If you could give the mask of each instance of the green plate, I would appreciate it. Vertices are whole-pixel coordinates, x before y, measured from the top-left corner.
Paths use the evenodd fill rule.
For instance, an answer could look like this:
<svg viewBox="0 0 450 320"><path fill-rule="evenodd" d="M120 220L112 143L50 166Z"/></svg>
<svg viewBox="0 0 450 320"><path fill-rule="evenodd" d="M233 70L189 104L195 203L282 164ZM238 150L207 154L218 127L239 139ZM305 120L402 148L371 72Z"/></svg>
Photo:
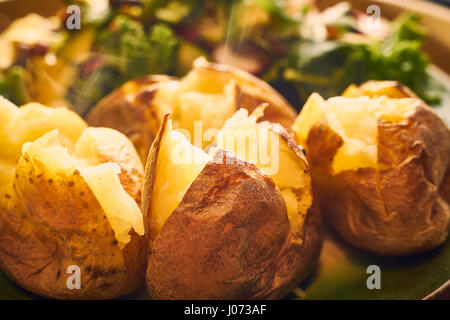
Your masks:
<svg viewBox="0 0 450 320"><path fill-rule="evenodd" d="M450 277L450 240L446 241L440 248L423 254L406 257L381 257L369 254L354 248L340 240L335 234L327 229L323 249L318 266L314 274L300 286L302 291L297 292L298 296L308 299L422 299L445 283ZM380 269L380 278L381 288L369 290L367 286L367 279L372 275L367 273L367 268L372 265L377 265Z"/></svg>
<svg viewBox="0 0 450 320"><path fill-rule="evenodd" d="M405 257L381 257L369 254L354 248L345 243L329 230L326 230L324 245L318 266L313 274L301 284L299 288L286 298L319 299L421 299L436 290L450 279L450 238L440 247L435 250L420 255ZM0 299L38 299L40 298L22 289L10 282L0 270ZM441 106L435 109L446 121L450 126L450 79L445 73L432 66L430 72L436 80L445 85L447 89ZM371 274L367 274L367 266L376 265L380 268L381 289L375 289L369 290L366 283L368 278ZM148 299L147 293L144 290L122 298L126 299Z"/></svg>

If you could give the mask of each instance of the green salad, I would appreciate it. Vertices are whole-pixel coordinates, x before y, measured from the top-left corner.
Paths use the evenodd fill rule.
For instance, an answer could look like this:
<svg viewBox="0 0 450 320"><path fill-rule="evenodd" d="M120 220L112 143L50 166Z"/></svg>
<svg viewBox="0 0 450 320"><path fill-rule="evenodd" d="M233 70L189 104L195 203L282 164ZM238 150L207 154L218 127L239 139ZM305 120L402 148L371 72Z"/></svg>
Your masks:
<svg viewBox="0 0 450 320"><path fill-rule="evenodd" d="M381 19L375 24L370 15L352 9L350 5L344 2L320 12L312 0L233 0L229 1L209 0L174 1L170 0L87 0L83 1L68 1L66 5L77 4L81 9L81 29L68 31L65 22L68 17L64 7L54 17L45 18L32 14L13 22L0 36L0 45L5 53L0 60L0 94L19 105L33 100L49 105L67 105L83 115L103 97L128 80L148 74L166 74L180 76L188 72L195 57L206 56L208 60L235 65L266 80L282 93L295 106L300 107L313 91L327 97L339 95L350 83L358 84L367 80L397 80L410 88L431 105L440 103L443 89L426 72L430 61L421 49L426 33L422 26L418 15L406 13L391 22Z"/></svg>

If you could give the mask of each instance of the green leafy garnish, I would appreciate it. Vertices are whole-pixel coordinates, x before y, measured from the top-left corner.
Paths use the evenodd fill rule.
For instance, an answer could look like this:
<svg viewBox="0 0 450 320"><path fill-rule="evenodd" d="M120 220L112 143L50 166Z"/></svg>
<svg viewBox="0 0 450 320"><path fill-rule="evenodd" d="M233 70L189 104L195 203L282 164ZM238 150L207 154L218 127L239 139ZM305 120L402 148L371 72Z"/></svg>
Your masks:
<svg viewBox="0 0 450 320"><path fill-rule="evenodd" d="M22 105L30 101L30 98L28 94L28 91L25 85L25 79L27 76L27 71L22 67L17 65L10 68L4 73L0 75L0 95L4 97L17 105Z"/></svg>
<svg viewBox="0 0 450 320"><path fill-rule="evenodd" d="M418 16L413 14L399 16L394 22L390 34L383 40L373 40L369 42L353 43L341 40L325 41L300 40L292 45L283 75L285 81L294 82L300 93L301 102L304 102L311 92L317 92L326 97L340 95L347 86L353 83L359 84L368 80L395 80L409 87L428 103L433 104L439 103L440 97L439 91L427 72L429 61L427 57L421 50L424 37L424 32L420 25Z"/></svg>
<svg viewBox="0 0 450 320"><path fill-rule="evenodd" d="M99 49L101 62L100 67L95 69L92 73L85 74L81 73L80 78L76 80L68 99L76 105L79 110L85 110L97 102L104 96L125 82L133 78L149 74L168 74L174 72L177 49L179 41L170 27L160 23L153 25L147 33L142 24L124 15L118 15L110 24L109 28L104 30L99 35L96 45Z"/></svg>

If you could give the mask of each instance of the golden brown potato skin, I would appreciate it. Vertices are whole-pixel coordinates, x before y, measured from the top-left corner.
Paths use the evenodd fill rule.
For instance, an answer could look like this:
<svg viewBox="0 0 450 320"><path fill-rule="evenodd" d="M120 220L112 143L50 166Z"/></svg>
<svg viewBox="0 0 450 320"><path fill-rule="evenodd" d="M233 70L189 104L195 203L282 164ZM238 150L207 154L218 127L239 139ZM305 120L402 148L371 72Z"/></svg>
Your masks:
<svg viewBox="0 0 450 320"><path fill-rule="evenodd" d="M89 125L93 126L113 128L125 134L134 144L143 161L147 158L147 154L158 131L162 122L155 109L153 98L158 88L159 83L167 81L175 81L175 78L161 75L153 75L129 81L101 100L89 113L86 118ZM194 71L212 76L236 80L238 94L236 102L236 110L242 107L251 112L262 103L268 103L263 116L259 121L269 121L279 123L288 128L293 124L297 114L295 110L282 95L265 82L246 72L230 66L212 63L201 60L197 60L194 65Z"/></svg>
<svg viewBox="0 0 450 320"><path fill-rule="evenodd" d="M450 165L449 163L446 174L441 186L440 190L440 194L441 196L449 205L450 207ZM450 129L449 131L448 140L450 140ZM449 160L450 158L450 153L449 155ZM449 225L449 230L450 228L450 223Z"/></svg>
<svg viewBox="0 0 450 320"><path fill-rule="evenodd" d="M433 249L445 241L449 232L450 211L448 203L440 196L440 190L450 159L450 139L445 139L449 133L447 126L431 108L422 103L418 103L413 113L405 120L396 124L378 121L378 162L382 169L366 168L350 171L344 171L336 175L332 174L331 164L336 153L343 142L342 138L328 126L325 120L319 121L311 128L306 142L307 156L310 164L315 193L319 198L325 219L344 239L355 246L380 255L406 255Z"/></svg>
<svg viewBox="0 0 450 320"><path fill-rule="evenodd" d="M285 296L310 273L319 257L322 242L320 217L318 211L311 207L307 215L302 232L291 232L284 200L270 177L264 174L253 165L242 161L237 162L235 156L222 150L205 167L189 188L178 207L169 217L160 232L154 237L150 237L149 222L152 213L149 209L159 145L165 126L165 121L150 152L147 164L143 196L144 201L143 212L146 223L149 251L147 275L147 286L150 296L155 299L277 299Z"/></svg>
<svg viewBox="0 0 450 320"><path fill-rule="evenodd" d="M7 198L5 207L0 208L0 266L10 279L29 291L41 296L59 299L104 299L115 298L133 291L142 286L145 278L146 260L146 250L144 237L133 234L130 241L124 248L120 249L112 229L98 201L85 181L78 171L53 173L36 159L29 159L26 154L19 161L14 179L14 186L11 194L1 195ZM81 289L68 290L66 281L70 275L65 272L70 265L80 266L81 272ZM133 161L128 162L123 159L133 159L122 152L122 162L116 161L122 168L121 181L131 181L130 172ZM104 150L100 152L105 161L117 158L122 145L118 144L116 151ZM132 174L140 181L143 175L142 166L133 166ZM140 182L137 189L128 187L129 194L140 198Z"/></svg>

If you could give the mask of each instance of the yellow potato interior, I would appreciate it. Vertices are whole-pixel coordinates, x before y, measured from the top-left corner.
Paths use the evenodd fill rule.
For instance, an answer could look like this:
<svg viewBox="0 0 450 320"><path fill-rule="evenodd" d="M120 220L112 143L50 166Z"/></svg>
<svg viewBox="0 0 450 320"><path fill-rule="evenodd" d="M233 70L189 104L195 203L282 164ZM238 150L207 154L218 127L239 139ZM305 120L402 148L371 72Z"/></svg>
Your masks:
<svg viewBox="0 0 450 320"><path fill-rule="evenodd" d="M0 99L0 115L5 121L0 129L0 191L2 195L11 187L16 168L22 157L27 156L32 162L34 158L44 165L45 170L56 176L62 173L72 174L76 169L80 172L99 202L107 217L114 231L120 246L124 245L130 240L129 231L133 228L137 234L144 234L142 214L138 205L128 194L124 189L119 179L120 168L118 164L111 162L107 163L95 154L94 149L100 146L105 149L116 141L118 133L110 129L99 128L89 129L83 120L73 112L63 108L50 108L34 103L19 108L4 99ZM130 141L128 147L133 148Z"/></svg>
<svg viewBox="0 0 450 320"><path fill-rule="evenodd" d="M408 88L404 87L395 81L368 81L359 86L353 84L348 87L342 94L343 97L358 97L362 96L373 97L385 96L391 98L398 98L415 97L415 94Z"/></svg>
<svg viewBox="0 0 450 320"><path fill-rule="evenodd" d="M105 163L95 166L77 166L80 172L99 202L106 215L121 248L130 241L130 237L129 232L133 229L138 235L144 235L144 229L142 213L138 205L125 190L122 185L119 178L120 168L116 163Z"/></svg>
<svg viewBox="0 0 450 320"><path fill-rule="evenodd" d="M220 81L216 79L210 79L210 83L205 83L205 78L197 76L194 71L179 82L175 81L171 81L160 84L153 100L153 105L159 118L162 119L165 114L170 113L173 121L173 127L183 133L189 141L201 149L211 143L212 137L209 141L202 139L205 132L210 129L220 129L227 119L232 116L236 109L237 97L237 87L235 82L231 78L226 81ZM195 135L198 141L193 141ZM195 127L195 122L197 122L197 130Z"/></svg>
<svg viewBox="0 0 450 320"><path fill-rule="evenodd" d="M16 165L15 157L10 155L15 153L9 152L10 143L9 138L9 133L7 129L9 125L17 116L19 112L17 106L16 106L8 100L0 96L0 118L2 121L2 125L0 128L0 191L3 195L4 192L2 190L9 184L11 179L12 179L14 170Z"/></svg>
<svg viewBox="0 0 450 320"><path fill-rule="evenodd" d="M131 141L124 135L118 131L108 128L99 128L91 127L84 130L76 142L75 146L75 150L78 156L95 163L115 161L132 164L135 168L143 166L139 159L139 156L135 150ZM118 146L119 146L128 152L117 152Z"/></svg>
<svg viewBox="0 0 450 320"><path fill-rule="evenodd" d="M0 113L5 121L2 124L2 134L0 143L1 149L0 157L15 162L20 158L22 145L26 142L33 141L50 131L56 129L63 135L73 142L77 140L81 133L87 126L85 122L75 113L65 108L49 108L37 103L29 103L19 108L0 102ZM7 120L2 115L8 113Z"/></svg>
<svg viewBox="0 0 450 320"><path fill-rule="evenodd" d="M155 234L159 233L165 222L170 215L178 206L187 190L206 164L209 158L202 150L191 145L184 135L177 131L172 129L172 124L170 119L167 126L160 143L160 147L156 165L156 174L154 178L154 182L152 194L151 207L152 230Z"/></svg>
<svg viewBox="0 0 450 320"><path fill-rule="evenodd" d="M0 96L0 118L2 121L0 129L0 192L4 194L3 189L7 189L12 179L14 171L21 154L22 145L26 142L33 141L48 132L54 129L59 129L61 133L74 142L87 126L85 122L75 113L64 108L49 108L36 103L31 103L19 108L8 100Z"/></svg>
<svg viewBox="0 0 450 320"><path fill-rule="evenodd" d="M217 146L233 152L241 159L254 164L260 169L271 177L284 198L292 228L296 230L303 224L303 220L307 210L312 205L312 196L310 192L310 188L311 182L309 176L306 172L307 168L305 163L292 149L285 140L272 129L269 123L265 122L257 123L258 118L262 115L262 109L256 109L254 113L249 116L247 110L241 108L233 117L228 120L216 137L216 142Z"/></svg>
<svg viewBox="0 0 450 320"><path fill-rule="evenodd" d="M344 97L336 97L325 100L321 98L318 94L313 94L306 103L292 128L296 135L297 139L300 144L305 145L310 128L319 121L325 120L330 127L343 138L344 143L335 156L332 165L334 173L338 173L347 170L353 170L359 168L377 168L377 144L378 122L382 120L390 122L397 123L405 119L413 110L417 100L409 98L395 99L391 99L384 96L372 98L363 96L354 98Z"/></svg>
<svg viewBox="0 0 450 320"><path fill-rule="evenodd" d="M205 147L212 142L212 138L207 140L204 131L214 129L220 129L226 120L234 114L237 97L236 84L232 81L223 88L223 92L218 94L207 94L195 91L180 93L180 103L179 105L177 127L188 130L190 136L188 136L189 140L198 147ZM191 140L199 136L202 137L202 143Z"/></svg>
<svg viewBox="0 0 450 320"><path fill-rule="evenodd" d="M140 209L136 202L130 197L121 184L118 175L120 171L119 165L115 163L102 163L96 162L91 159L84 158L77 154L75 146L66 137L59 134L58 130L53 130L34 141L24 144L23 149L23 156L26 156L32 163L36 160L43 165L46 171L51 173L52 176L57 176L64 172L68 175L78 170L94 194L108 219L118 241L119 246L123 247L130 239L129 233L132 228L139 234L144 235L143 219Z"/></svg>
<svg viewBox="0 0 450 320"><path fill-rule="evenodd" d="M196 62L194 62L194 69L184 77L181 85L183 91L199 91L208 94L218 94L223 91L223 87L230 83L231 77L228 72L218 72L210 69L204 68L196 68Z"/></svg>

